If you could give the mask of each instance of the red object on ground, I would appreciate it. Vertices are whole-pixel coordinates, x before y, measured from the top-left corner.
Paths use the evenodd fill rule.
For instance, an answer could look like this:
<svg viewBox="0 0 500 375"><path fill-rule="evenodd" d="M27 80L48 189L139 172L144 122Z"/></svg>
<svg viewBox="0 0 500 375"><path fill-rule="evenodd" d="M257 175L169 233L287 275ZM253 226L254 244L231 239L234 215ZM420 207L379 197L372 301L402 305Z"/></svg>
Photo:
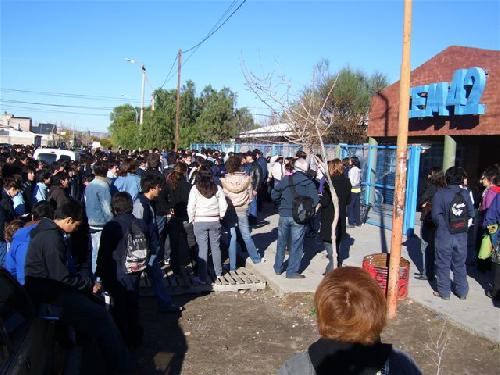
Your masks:
<svg viewBox="0 0 500 375"><path fill-rule="evenodd" d="M376 254L372 254L364 257L362 267L365 270L375 279L383 291L386 296L387 294L387 289L389 270L389 254L383 253L378 253ZM402 257L401 258L398 285L398 299L405 299L408 295L409 276L410 266L410 262Z"/></svg>

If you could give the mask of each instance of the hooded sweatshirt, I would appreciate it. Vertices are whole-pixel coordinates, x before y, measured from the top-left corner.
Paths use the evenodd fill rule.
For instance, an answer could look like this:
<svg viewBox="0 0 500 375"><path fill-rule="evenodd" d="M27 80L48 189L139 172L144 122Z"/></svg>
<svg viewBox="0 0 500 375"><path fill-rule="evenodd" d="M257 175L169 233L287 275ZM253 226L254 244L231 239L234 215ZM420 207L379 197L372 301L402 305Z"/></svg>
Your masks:
<svg viewBox="0 0 500 375"><path fill-rule="evenodd" d="M226 177L220 179L223 190L225 194L228 199L232 204L237 212L242 212L246 211L250 202L253 198L252 180L250 176L243 172L238 172L226 175Z"/></svg>
<svg viewBox="0 0 500 375"><path fill-rule="evenodd" d="M68 262L70 255L64 239L64 232L57 226L55 222L47 218L43 218L37 227L33 229L30 233L31 240L28 249L25 266L26 284L30 284L38 289L38 292L43 293L45 297L51 296L53 291L54 281L79 290L88 290L92 285L91 277L84 277L76 273L70 272L68 266Z"/></svg>

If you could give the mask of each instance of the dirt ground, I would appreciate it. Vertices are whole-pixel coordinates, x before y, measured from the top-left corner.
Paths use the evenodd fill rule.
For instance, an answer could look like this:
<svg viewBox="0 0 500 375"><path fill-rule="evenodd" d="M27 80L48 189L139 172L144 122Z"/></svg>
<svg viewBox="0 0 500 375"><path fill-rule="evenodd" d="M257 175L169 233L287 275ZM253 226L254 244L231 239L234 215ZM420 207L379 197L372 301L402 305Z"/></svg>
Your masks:
<svg viewBox="0 0 500 375"><path fill-rule="evenodd" d="M208 294L204 296L176 296L176 302L184 305L186 309L181 316L157 313L155 299L143 297L142 304L145 327L145 346L136 355L143 374L228 375L275 374L283 362L297 352L304 350L318 338L311 294L296 294L282 298L275 296L271 290L257 292ZM408 353L412 356L425 374L498 374L500 363L500 346L461 329L444 320L441 316L411 301L400 303L398 318L389 324L383 335L383 340Z"/></svg>

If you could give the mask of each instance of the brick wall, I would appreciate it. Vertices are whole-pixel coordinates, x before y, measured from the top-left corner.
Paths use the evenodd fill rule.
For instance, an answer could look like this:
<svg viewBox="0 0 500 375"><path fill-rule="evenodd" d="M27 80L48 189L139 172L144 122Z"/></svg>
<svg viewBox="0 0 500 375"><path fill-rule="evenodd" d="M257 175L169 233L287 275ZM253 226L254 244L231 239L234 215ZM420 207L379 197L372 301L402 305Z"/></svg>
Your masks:
<svg viewBox="0 0 500 375"><path fill-rule="evenodd" d="M486 114L479 116L457 116L425 118L421 119L415 118L409 120L409 136L430 135L500 135L500 51L455 46L450 46L411 72L411 87L438 82L451 82L456 69L475 67L482 67L488 74L486 80L486 86L479 102L486 104ZM396 136L398 125L399 93L399 81L388 87L372 98L367 132L369 136L376 137Z"/></svg>

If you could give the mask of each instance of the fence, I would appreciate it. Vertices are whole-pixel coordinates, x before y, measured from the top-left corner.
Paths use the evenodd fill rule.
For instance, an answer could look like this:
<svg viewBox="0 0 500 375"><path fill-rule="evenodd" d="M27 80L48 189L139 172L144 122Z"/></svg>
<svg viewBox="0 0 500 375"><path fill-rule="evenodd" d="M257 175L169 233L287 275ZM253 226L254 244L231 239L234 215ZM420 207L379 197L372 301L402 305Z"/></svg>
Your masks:
<svg viewBox="0 0 500 375"><path fill-rule="evenodd" d="M333 144L325 145L328 160L338 157L343 158L356 156L359 160L362 173L362 192L361 197L362 203L372 205L368 216L367 223L392 230L392 215L395 185L396 167L396 146L382 146L366 144L361 145ZM408 149L406 203L404 217L404 234L413 232L415 225L419 180L420 158L422 151L422 147L418 145L410 145ZM302 149L301 145L291 144L275 144L253 143L227 144L192 144L191 149L201 150L210 148L225 152L243 153L251 150L258 149L266 156L272 156L281 155L286 157L295 155L297 151Z"/></svg>

